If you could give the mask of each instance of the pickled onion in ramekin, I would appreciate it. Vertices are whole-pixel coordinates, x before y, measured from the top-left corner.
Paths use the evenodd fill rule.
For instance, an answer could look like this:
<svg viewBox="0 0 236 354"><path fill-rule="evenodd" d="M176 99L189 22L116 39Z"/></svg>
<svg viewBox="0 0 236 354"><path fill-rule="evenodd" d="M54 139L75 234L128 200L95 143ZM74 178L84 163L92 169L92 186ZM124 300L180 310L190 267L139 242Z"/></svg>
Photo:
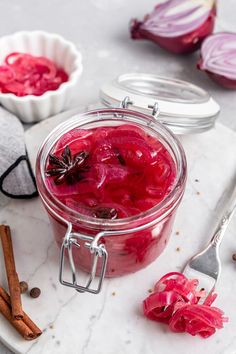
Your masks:
<svg viewBox="0 0 236 354"><path fill-rule="evenodd" d="M61 68L57 68L54 62L45 57L38 57L25 53L12 52L6 57L4 65L0 65L0 92L5 93L12 93L20 97L30 95L40 96L48 91L56 90L62 83L68 81L68 74Z"/></svg>

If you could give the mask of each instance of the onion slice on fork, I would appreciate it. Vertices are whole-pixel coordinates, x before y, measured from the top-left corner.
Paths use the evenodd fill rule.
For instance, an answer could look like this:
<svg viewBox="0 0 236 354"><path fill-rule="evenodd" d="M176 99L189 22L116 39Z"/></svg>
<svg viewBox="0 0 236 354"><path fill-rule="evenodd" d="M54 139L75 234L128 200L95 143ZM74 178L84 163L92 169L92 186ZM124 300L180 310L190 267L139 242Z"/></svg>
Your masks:
<svg viewBox="0 0 236 354"><path fill-rule="evenodd" d="M155 285L153 293L146 298L143 302L143 311L145 316L150 320L162 323L167 324L172 332L185 332L194 336L198 335L204 338L208 338L215 333L217 329L223 328L223 324L229 320L220 309L212 306L212 304L216 298L216 293L210 294L205 300L206 294L205 289L197 290L199 283L197 279L187 279L184 274L177 272L171 272L163 276ZM204 303L200 305L199 301L205 299Z"/></svg>

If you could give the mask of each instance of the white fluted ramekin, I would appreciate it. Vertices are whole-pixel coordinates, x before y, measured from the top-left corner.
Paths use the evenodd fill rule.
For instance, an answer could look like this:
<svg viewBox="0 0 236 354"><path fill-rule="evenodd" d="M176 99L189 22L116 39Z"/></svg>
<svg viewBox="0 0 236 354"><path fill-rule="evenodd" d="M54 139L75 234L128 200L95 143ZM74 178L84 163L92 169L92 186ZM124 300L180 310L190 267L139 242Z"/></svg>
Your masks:
<svg viewBox="0 0 236 354"><path fill-rule="evenodd" d="M80 83L80 78L82 71L82 58L81 54L76 48L74 44L66 40L59 35L49 33L42 31L22 31L0 38L0 65L3 64L5 57L12 52L22 52L29 53L36 56L44 56L50 59L59 67L63 68L69 76L68 81L61 84L57 90L53 91L46 91L43 95L39 96L30 95L19 97L11 93L0 93L0 103L6 108L17 115L24 123L31 123L43 120L62 111L70 108L78 95Z"/></svg>

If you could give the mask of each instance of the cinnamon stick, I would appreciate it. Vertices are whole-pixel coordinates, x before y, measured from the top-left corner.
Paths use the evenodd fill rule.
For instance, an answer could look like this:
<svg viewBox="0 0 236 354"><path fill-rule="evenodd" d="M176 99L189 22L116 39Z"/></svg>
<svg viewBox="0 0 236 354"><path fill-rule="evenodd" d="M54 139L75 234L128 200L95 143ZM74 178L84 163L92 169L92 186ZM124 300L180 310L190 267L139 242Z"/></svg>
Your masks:
<svg viewBox="0 0 236 354"><path fill-rule="evenodd" d="M19 320L23 318L23 312L22 308L21 297L20 286L18 277L15 266L14 256L11 236L10 227L6 225L0 225L0 236L2 244L3 251L7 276L10 295L11 301L11 305L12 315L15 320Z"/></svg>
<svg viewBox="0 0 236 354"><path fill-rule="evenodd" d="M17 320L12 317L12 313L11 302L10 297L4 289L0 287L0 312L18 332L18 333L22 335L23 338L27 340L31 340L35 339L39 336L40 336L42 332L36 325L29 317L26 313L23 312L23 319Z"/></svg>

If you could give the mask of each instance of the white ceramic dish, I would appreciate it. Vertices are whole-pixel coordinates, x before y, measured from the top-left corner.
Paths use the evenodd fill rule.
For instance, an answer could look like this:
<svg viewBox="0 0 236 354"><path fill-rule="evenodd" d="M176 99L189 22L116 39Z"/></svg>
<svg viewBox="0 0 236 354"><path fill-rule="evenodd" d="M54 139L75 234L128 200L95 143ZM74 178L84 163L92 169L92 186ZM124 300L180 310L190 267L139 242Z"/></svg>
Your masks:
<svg viewBox="0 0 236 354"><path fill-rule="evenodd" d="M82 57L80 52L76 49L75 45L57 34L53 34L42 31L34 31L30 32L22 31L14 34L5 36L0 39L0 66L4 61L5 57L12 52L22 52L29 53L36 56L44 56L55 62L58 67L62 67L69 75L69 80L61 85L57 90L45 92L42 96L38 96L30 95L22 97L18 97L11 93L0 93L0 103L6 108L17 115L24 123L31 123L43 120L47 118L71 107L78 93L78 88L80 84L80 78L82 71Z"/></svg>

